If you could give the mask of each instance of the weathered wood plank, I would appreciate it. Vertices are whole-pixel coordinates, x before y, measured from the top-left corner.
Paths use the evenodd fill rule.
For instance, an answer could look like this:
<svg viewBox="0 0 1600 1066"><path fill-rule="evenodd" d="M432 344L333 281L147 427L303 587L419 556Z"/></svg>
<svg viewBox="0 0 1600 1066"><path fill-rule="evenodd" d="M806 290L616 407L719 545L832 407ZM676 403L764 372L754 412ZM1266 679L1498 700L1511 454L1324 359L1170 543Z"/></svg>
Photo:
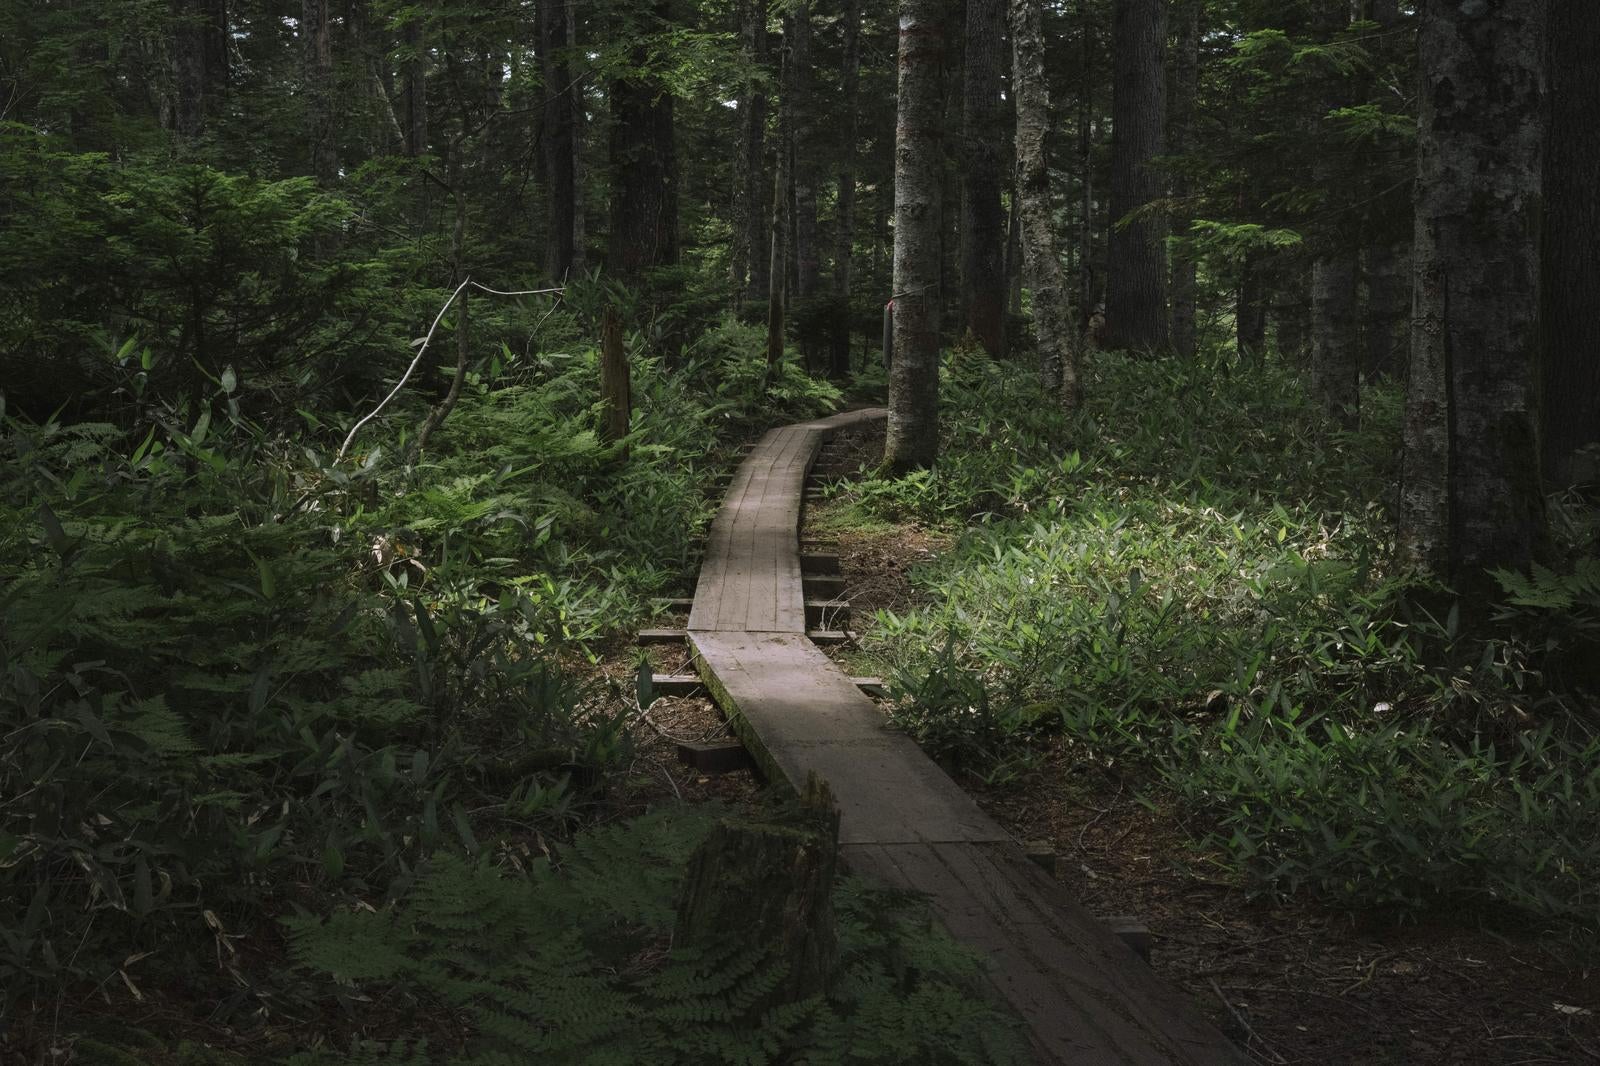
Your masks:
<svg viewBox="0 0 1600 1066"><path fill-rule="evenodd" d="M1187 1001L1157 979L1115 934L1074 902L906 736L892 731L863 689L879 686L875 679L849 678L812 642L849 636L817 627L849 608L843 599L818 599L844 590L836 551L799 543L797 532L808 477L825 437L841 428L883 418L883 412L867 410L769 431L736 470L712 528L686 632L702 678L765 777L799 787L813 772L827 782L839 806L841 855L855 870L894 886L925 894L943 925L990 960L988 982L1024 1019L1040 1062L1145 1066L1236 1066L1245 1060Z"/></svg>

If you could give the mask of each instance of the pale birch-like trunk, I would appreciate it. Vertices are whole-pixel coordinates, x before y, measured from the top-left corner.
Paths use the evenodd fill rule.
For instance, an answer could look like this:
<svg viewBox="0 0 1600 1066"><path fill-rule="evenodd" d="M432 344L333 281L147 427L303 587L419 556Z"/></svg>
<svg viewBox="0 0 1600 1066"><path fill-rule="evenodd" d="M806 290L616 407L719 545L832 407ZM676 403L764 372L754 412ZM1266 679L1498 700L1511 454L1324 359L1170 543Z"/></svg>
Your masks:
<svg viewBox="0 0 1600 1066"><path fill-rule="evenodd" d="M945 9L940 0L900 0L899 12L897 117L895 155L893 359L889 377L889 408L884 465L893 472L931 465L937 457L939 441L938 411L941 164L943 132L941 88Z"/></svg>
<svg viewBox="0 0 1600 1066"><path fill-rule="evenodd" d="M1055 243L1046 144L1049 125L1049 100L1039 0L1011 0L1010 11L1014 62L1013 85L1017 114L1017 191L1021 213L1023 258L1026 284L1031 295L1042 383L1068 409L1076 409L1082 401L1067 284Z"/></svg>

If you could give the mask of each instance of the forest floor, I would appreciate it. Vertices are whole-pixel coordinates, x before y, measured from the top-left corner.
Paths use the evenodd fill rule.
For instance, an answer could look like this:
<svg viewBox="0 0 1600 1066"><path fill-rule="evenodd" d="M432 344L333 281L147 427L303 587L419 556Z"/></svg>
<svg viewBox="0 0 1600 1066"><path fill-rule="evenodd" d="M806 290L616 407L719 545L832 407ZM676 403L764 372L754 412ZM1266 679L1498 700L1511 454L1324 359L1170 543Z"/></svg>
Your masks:
<svg viewBox="0 0 1600 1066"><path fill-rule="evenodd" d="M1429 923L1336 912L1312 902L1251 900L1238 886L1207 876L1205 859L1185 837L1182 814L1140 781L1083 761L1065 745L1053 744L1030 774L994 789L968 776L961 782L987 811L1023 841L1048 843L1058 856L1058 877L1093 914L1133 916L1156 936L1152 963L1161 975L1187 992L1216 1023L1259 1062L1277 1064L1496 1064L1526 1066L1600 1062L1600 988L1563 943L1465 924L1442 914ZM837 540L855 632L865 634L879 611L903 611L919 603L908 573L951 545L951 535L912 524L849 524L849 510L824 505L806 510L806 536ZM876 673L876 665L856 644L834 649L854 673ZM853 457L871 467L882 446L859 440Z"/></svg>
<svg viewBox="0 0 1600 1066"><path fill-rule="evenodd" d="M1335 911L1311 901L1251 899L1238 885L1208 875L1206 858L1184 833L1182 813L1144 782L1084 761L1067 744L1048 744L1031 772L995 788L968 775L961 780L985 810L1023 841L1047 843L1058 855L1057 876L1093 914L1134 917L1154 934L1153 965L1162 976L1188 993L1217 1025L1261 1063L1333 1066L1488 1064L1515 1066L1600 1062L1600 990L1568 946L1524 932L1486 928L1444 913L1429 921ZM910 523L861 522L859 513L826 502L806 508L803 538L836 542L856 634L869 632L879 611L902 612L920 603L909 574L953 545L951 534ZM720 714L708 698L659 699L635 733L634 801L642 805L676 796L691 802L755 803L764 785L749 771L710 776L684 766L674 757L677 740L712 740L728 735ZM844 466L871 468L881 455L881 441L858 435L841 449ZM827 649L852 674L876 674L878 665L858 641ZM630 686L640 653L618 646L600 667L616 684ZM689 653L680 645L646 649L654 670L686 673Z"/></svg>

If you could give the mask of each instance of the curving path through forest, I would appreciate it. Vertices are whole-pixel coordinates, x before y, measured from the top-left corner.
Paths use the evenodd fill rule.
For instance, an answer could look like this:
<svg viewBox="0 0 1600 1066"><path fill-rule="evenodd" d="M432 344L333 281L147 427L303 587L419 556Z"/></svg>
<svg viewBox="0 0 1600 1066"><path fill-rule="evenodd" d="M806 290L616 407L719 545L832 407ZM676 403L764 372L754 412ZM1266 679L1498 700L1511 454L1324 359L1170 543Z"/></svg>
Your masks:
<svg viewBox="0 0 1600 1066"><path fill-rule="evenodd" d="M840 855L853 871L892 886L924 894L949 932L990 959L989 981L1027 1024L1037 1058L1046 1063L1143 1066L1239 1064L1246 1060L1185 998L1161 981L1110 928L1087 913L907 737L887 728L882 713L809 638L806 595L798 535L806 478L822 444L837 431L884 420L885 411L871 408L768 431L736 471L711 531L686 630L701 677L768 778L801 787L813 771L828 783L840 809Z"/></svg>

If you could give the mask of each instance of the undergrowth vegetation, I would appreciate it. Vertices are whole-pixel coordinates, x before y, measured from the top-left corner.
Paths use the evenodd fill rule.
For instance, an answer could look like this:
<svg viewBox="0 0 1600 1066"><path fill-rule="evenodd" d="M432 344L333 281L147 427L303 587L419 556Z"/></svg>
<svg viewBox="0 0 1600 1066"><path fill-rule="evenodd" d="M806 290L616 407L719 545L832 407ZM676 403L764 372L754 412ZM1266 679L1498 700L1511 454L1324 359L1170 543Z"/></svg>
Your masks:
<svg viewBox="0 0 1600 1066"><path fill-rule="evenodd" d="M897 675L899 721L943 760L1000 785L1037 771L1042 737L1063 736L1086 759L1139 775L1149 800L1180 813L1205 857L1260 893L1306 892L1345 906L1416 909L1450 903L1513 911L1587 937L1600 930L1600 741L1590 695L1598 610L1591 528L1574 510L1567 515L1569 568L1502 577L1505 604L1497 619L1464 626L1447 595L1394 568L1384 493L1394 483L1399 397L1381 388L1366 393L1362 430L1342 433L1319 417L1288 369L1200 359L1188 362L1097 354L1087 413L1072 421L1056 413L1028 379L956 354L946 374L946 445L939 469L896 479L870 479L852 491L853 506L868 515L970 527L953 551L915 575L927 606L878 618L873 645Z"/></svg>
<svg viewBox="0 0 1600 1066"><path fill-rule="evenodd" d="M419 455L410 440L437 385L426 378L365 429L343 462L334 454L355 416L334 425L284 406L285 382L219 366L198 395L148 386L163 357L127 343L104 357L105 392L80 396L79 408L104 411L104 421L6 420L0 438L0 557L19 562L0 582L0 1005L13 1046L53 1046L74 1028L72 1005L99 988L107 1005L162 997L175 982L210 1011L205 1022L243 1032L311 1017L312 990L275 961L273 923L293 909L315 914L352 900L380 908L406 898L445 855L493 866L516 840L562 839L600 813L627 754L632 699L587 680L601 642L647 614L650 595L676 591L693 571L693 547L710 510L705 491L730 439L773 417L806 417L836 406L839 391L790 367L765 395L760 335L750 328L724 323L667 372L638 335L632 339L636 406L631 435L612 445L596 437L597 367L582 314L520 302L475 315L472 367L455 410Z"/></svg>

